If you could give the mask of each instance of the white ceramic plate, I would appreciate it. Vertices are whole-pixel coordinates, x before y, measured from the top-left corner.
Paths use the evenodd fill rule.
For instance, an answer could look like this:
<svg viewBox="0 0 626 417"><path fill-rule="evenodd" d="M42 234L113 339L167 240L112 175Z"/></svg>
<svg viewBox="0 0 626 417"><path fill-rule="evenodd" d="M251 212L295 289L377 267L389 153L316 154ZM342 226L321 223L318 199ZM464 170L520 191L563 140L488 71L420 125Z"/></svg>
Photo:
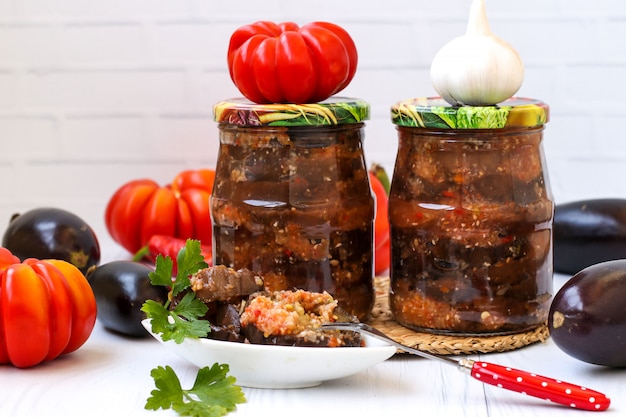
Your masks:
<svg viewBox="0 0 626 417"><path fill-rule="evenodd" d="M171 341L163 342L159 335L152 333L149 319L141 322L153 337L182 358L199 367L211 366L215 363L229 364L230 374L237 379L236 385L248 387L280 389L314 387L325 381L346 377L364 370L389 358L396 352L396 348L379 340L363 335L366 347L349 347L335 348L278 346L247 344L206 339L186 339L181 345Z"/></svg>

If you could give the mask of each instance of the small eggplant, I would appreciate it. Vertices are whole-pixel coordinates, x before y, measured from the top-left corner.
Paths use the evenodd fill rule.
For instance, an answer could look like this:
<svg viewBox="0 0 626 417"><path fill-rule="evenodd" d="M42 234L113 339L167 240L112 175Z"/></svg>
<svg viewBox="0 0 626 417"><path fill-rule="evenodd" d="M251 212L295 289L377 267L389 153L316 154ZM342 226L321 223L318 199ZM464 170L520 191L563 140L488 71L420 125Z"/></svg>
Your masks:
<svg viewBox="0 0 626 417"><path fill-rule="evenodd" d="M548 325L551 337L555 344L568 355L585 362L612 367L626 367L626 260L616 260L597 264L584 269L567 281L556 294L551 304Z"/></svg>
<svg viewBox="0 0 626 417"><path fill-rule="evenodd" d="M553 243L554 271L572 275L589 266L602 262L626 258L626 199L608 199L601 199L577 201L556 206L553 224Z"/></svg>
<svg viewBox="0 0 626 417"><path fill-rule="evenodd" d="M22 261L27 258L48 259L57 259L66 261L73 264L84 274L92 267L99 264L101 255L99 243L94 231L86 222L76 215L68 211L56 208L37 208L21 214L16 214L12 217L8 227L3 235L2 246L8 249Z"/></svg>
<svg viewBox="0 0 626 417"><path fill-rule="evenodd" d="M87 278L95 295L98 312L97 319L105 328L125 335L137 337L144 337L149 334L141 324L142 320L146 318L145 313L140 310L144 302L151 299L163 304L167 301L169 288L162 286L153 286L150 281L149 276L153 269L141 263L130 261L113 261L88 271Z"/></svg>

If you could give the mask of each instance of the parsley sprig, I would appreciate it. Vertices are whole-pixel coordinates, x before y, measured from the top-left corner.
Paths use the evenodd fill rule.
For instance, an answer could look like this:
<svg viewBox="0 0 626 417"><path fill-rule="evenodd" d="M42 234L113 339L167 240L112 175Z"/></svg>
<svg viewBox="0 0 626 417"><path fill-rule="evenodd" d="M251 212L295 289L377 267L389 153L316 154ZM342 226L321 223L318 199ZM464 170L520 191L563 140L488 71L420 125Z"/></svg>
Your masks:
<svg viewBox="0 0 626 417"><path fill-rule="evenodd" d="M152 300L146 300L141 309L151 321L152 332L159 334L163 341L172 340L181 344L186 337L198 338L207 336L210 331L210 322L201 319L209 308L190 291L180 300L174 308L170 309L171 299L191 287L189 276L201 269L208 266L201 253L200 241L188 239L177 255L177 276L172 279L173 261L169 256L158 255L155 264L155 271L148 275L152 284L171 287L171 294L164 305ZM152 391L145 405L146 410L172 409L181 416L202 417L220 417L236 409L237 404L247 402L240 387L235 385L236 379L232 376L228 376L229 365L215 363L212 367L204 367L199 370L195 381L191 389L183 389L179 379L174 370L169 366L164 367L160 366L151 371L151 375L155 382L156 389Z"/></svg>
<svg viewBox="0 0 626 417"><path fill-rule="evenodd" d="M236 409L237 404L247 402L240 387L234 385L235 377L227 376L229 369L228 365L220 365L216 363L211 367L204 367L199 370L195 381L191 389L183 389L178 377L170 366L154 368L150 373L155 382L156 389L151 392L151 396L144 407L149 410L172 409L182 416L207 417L220 417Z"/></svg>
<svg viewBox="0 0 626 417"><path fill-rule="evenodd" d="M174 280L172 276L173 262L169 256L158 255L155 264L155 270L148 275L152 284L171 287L171 296L165 304L161 304L153 300L146 300L141 309L151 321L152 332L159 334L163 341L173 340L180 345L186 337L197 338L206 337L210 330L210 322L198 319L207 313L208 308L203 302L195 297L195 293L191 291L184 296L172 310L170 307L171 299L190 287L189 276L199 270L208 266L201 253L200 241L188 239L185 245L177 254L177 274Z"/></svg>

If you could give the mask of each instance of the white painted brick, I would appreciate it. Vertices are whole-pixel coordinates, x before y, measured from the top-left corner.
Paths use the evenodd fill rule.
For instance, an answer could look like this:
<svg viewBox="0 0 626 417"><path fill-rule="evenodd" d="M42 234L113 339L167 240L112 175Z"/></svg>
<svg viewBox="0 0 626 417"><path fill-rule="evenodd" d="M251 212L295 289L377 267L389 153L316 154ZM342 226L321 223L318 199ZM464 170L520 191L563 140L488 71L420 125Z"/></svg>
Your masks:
<svg viewBox="0 0 626 417"><path fill-rule="evenodd" d="M543 143L547 159L549 164L555 158L574 158L578 155L589 155L595 152L596 145L592 140L595 129L594 118L585 112L570 114L559 114L553 115L544 130L544 141Z"/></svg>
<svg viewBox="0 0 626 417"><path fill-rule="evenodd" d="M12 71L4 71L0 70L0 110L7 110L11 111L18 107L18 88L19 80L17 75Z"/></svg>
<svg viewBox="0 0 626 417"><path fill-rule="evenodd" d="M158 147L155 153L159 157L180 161L191 168L195 165L215 167L217 152L219 145L218 131L217 124L213 121L211 113L201 115L173 115L160 117L154 121L153 138ZM171 153L176 149L175 158Z"/></svg>
<svg viewBox="0 0 626 417"><path fill-rule="evenodd" d="M71 24L64 26L59 35L61 54L60 61L64 67L89 66L111 67L126 66L140 66L149 60L146 40L143 28L139 23L120 23L118 24Z"/></svg>
<svg viewBox="0 0 626 417"><path fill-rule="evenodd" d="M607 110L623 112L623 97L626 97L626 83L620 81L624 79L624 74L626 74L626 65L599 65L590 64L586 65L572 65L563 70L563 76L559 81L561 90L567 93L566 102L575 103L580 107L590 112L596 111L600 113Z"/></svg>
<svg viewBox="0 0 626 417"><path fill-rule="evenodd" d="M0 58L1 56L0 67L19 68L48 67L57 63L59 59L58 52L58 45L56 41L56 32L54 26L44 26L36 24L10 24L6 25L0 25Z"/></svg>
<svg viewBox="0 0 626 417"><path fill-rule="evenodd" d="M52 116L30 117L0 116L0 161L19 161L24 159L33 157L55 159L59 153L60 149L60 139L58 129L58 121Z"/></svg>
<svg viewBox="0 0 626 417"><path fill-rule="evenodd" d="M215 25L205 21L201 22L178 21L159 24L155 27L153 40L157 63L174 63L192 65L200 65L213 67L225 66L229 34L227 38L224 31L216 30ZM222 35L221 39L218 35Z"/></svg>
<svg viewBox="0 0 626 417"><path fill-rule="evenodd" d="M66 117L63 121L63 136L64 144L72 159L92 161L96 160L111 161L139 160L147 152L152 153L153 143L147 133L146 116L128 114L130 115L74 116Z"/></svg>
<svg viewBox="0 0 626 417"><path fill-rule="evenodd" d="M548 104L551 109L551 114L557 114L563 111L561 104L563 93L559 88L559 83L557 82L561 76L560 72L560 68L555 69L553 66L539 66L531 64L525 66L525 71L524 82L516 95L523 97L529 97L541 100Z"/></svg>
<svg viewBox="0 0 626 417"><path fill-rule="evenodd" d="M567 201L609 197L625 198L626 194L626 182L618 180L624 177L624 159L597 159L580 157L575 159L561 160L556 160L549 165L550 175L550 180L553 185L554 196L557 203Z"/></svg>
<svg viewBox="0 0 626 417"><path fill-rule="evenodd" d="M214 165L217 156L218 130L212 119L212 106L218 101L240 95L228 76L225 55L231 33L241 25L259 20L292 20L302 24L315 20L329 20L345 26L359 46L360 66L353 83L340 94L366 99L372 106L372 117L366 124L365 149L367 162L381 162L391 174L397 147L397 134L389 119L389 106L404 98L433 95L428 69L433 56L444 43L464 32L471 0L422 1L408 0L321 0L313 5L291 0L241 0L235 3L200 0L21 0L0 2L0 183L4 197L0 201L0 223L14 211L45 205L58 205L84 214L106 236L101 215L109 195L125 181L146 176L165 184L181 169ZM494 31L517 48L526 63L526 78L518 95L542 99L551 106L551 120L546 127L544 147L556 201L579 197L626 196L626 181L615 181L626 175L626 143L621 134L626 114L622 101L626 93L625 73L626 3L622 0L487 0L487 11Z"/></svg>
<svg viewBox="0 0 626 417"><path fill-rule="evenodd" d="M598 115L595 119L595 130L590 138L593 140L594 148L597 148L597 155L601 157L612 158L618 158L624 161L624 168L620 179L626 179L626 138L624 134L625 118L624 114L617 114L608 110L606 115Z"/></svg>
<svg viewBox="0 0 626 417"><path fill-rule="evenodd" d="M599 56L608 64L613 63L626 63L626 45L625 41L626 37L626 15L619 17L609 17L608 20L598 27L598 40L595 46Z"/></svg>
<svg viewBox="0 0 626 417"><path fill-rule="evenodd" d="M415 68L411 69L363 70L358 72L350 86L347 87L341 95L356 97L364 99L370 103L372 114L377 117L389 117L390 107L398 101L414 97L423 96L431 96L435 94L434 90L430 84L429 72L429 68Z"/></svg>
<svg viewBox="0 0 626 417"><path fill-rule="evenodd" d="M533 16L526 19L514 18L502 19L491 24L493 32L514 46L519 53L526 65L574 63L582 63L595 62L600 58L597 47L596 22L582 19L564 19L556 17L548 19L542 16Z"/></svg>
<svg viewBox="0 0 626 417"><path fill-rule="evenodd" d="M29 73L25 77L21 92L21 101L24 106L36 108L56 108L62 110L97 110L106 112L132 108L179 108L185 105L185 73L179 69L156 68L140 68L128 71L109 69L97 70L77 70L61 71L55 70L42 73Z"/></svg>
<svg viewBox="0 0 626 417"><path fill-rule="evenodd" d="M3 191L4 198L0 199L0 207L3 205L9 205L19 197L15 193L17 190L15 182L16 175L15 170L14 164L10 161L2 160L0 163L0 186ZM2 217L0 217L0 231L2 224Z"/></svg>
<svg viewBox="0 0 626 417"><path fill-rule="evenodd" d="M350 24L350 32L360 53L359 58L360 68L394 68L415 67L422 63L419 48L420 42L414 42L413 27L410 22L398 22L384 21L382 22L358 22ZM377 33L377 36L372 36L372 33Z"/></svg>
<svg viewBox="0 0 626 417"><path fill-rule="evenodd" d="M216 20L226 20L232 22L239 22L236 26L253 22L257 20L274 20L280 14L281 6L291 9L295 9L302 8L310 10L315 8L310 7L299 2L289 2L290 4L281 4L281 0L274 0L254 1L250 0L241 2L223 1L189 0L190 7L194 16Z"/></svg>
<svg viewBox="0 0 626 417"><path fill-rule="evenodd" d="M29 20L55 19L68 20L93 20L108 21L133 18L172 18L189 16L189 9L186 0L178 0L174 1L168 0L109 0L105 1L91 0L20 0L15 2L15 13L20 19Z"/></svg>
<svg viewBox="0 0 626 417"><path fill-rule="evenodd" d="M195 98L193 102L196 109L211 112L213 107L217 102L234 97L239 97L242 95L236 88L231 80L226 68L222 71L206 71L198 74L194 74L198 81L191 87L189 92L190 96Z"/></svg>
<svg viewBox="0 0 626 417"><path fill-rule="evenodd" d="M566 15L587 16L594 16L598 15L602 16L611 15L619 15L624 16L626 13L626 9L624 8L624 4L622 0L596 0L592 3L585 0L559 0L560 8Z"/></svg>

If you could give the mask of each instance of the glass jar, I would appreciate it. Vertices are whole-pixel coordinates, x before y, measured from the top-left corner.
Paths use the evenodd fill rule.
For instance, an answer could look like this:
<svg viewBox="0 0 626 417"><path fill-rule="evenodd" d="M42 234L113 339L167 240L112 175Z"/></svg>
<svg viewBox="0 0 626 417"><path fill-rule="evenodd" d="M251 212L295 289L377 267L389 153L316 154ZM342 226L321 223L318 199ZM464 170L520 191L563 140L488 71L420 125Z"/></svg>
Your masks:
<svg viewBox="0 0 626 417"><path fill-rule="evenodd" d="M392 120L397 126L399 145L390 194L389 207L392 264L390 270L390 308L397 322L414 330L443 334L476 335L517 333L535 328L547 320L552 291L552 224L554 208L542 147L543 126L548 120L549 106L535 100L513 98L497 106L481 107L451 107L438 97L402 101L392 107Z"/></svg>
<svg viewBox="0 0 626 417"><path fill-rule="evenodd" d="M361 100L338 98L321 103L300 105L286 104L256 105L243 100L229 100L215 105L215 119L219 124L220 142L214 187L210 202L213 230L214 263L239 268L247 268L263 276L267 290L301 289L318 292L326 291L333 295L345 310L363 320L370 314L374 301L373 274L373 236L374 204L362 146L364 121L369 117L369 105Z"/></svg>

